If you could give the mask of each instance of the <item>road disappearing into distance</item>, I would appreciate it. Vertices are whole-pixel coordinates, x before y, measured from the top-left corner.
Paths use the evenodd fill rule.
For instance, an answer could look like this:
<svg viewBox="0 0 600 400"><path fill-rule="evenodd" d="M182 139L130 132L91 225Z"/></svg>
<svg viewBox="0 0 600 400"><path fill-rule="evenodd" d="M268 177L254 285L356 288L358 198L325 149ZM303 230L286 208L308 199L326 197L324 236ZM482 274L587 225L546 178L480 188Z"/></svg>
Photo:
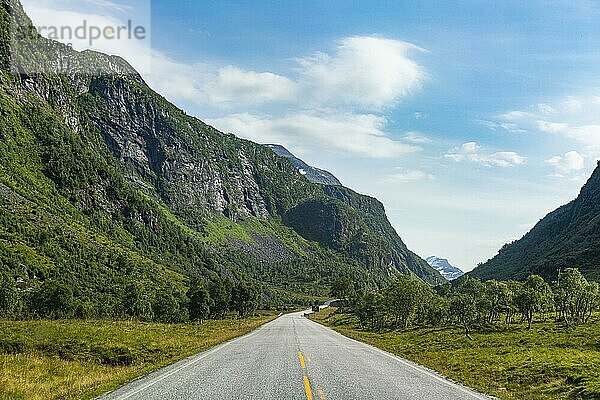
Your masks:
<svg viewBox="0 0 600 400"><path fill-rule="evenodd" d="M103 400L132 400L249 399L314 400L391 399L434 400L466 399L471 400L491 398L449 381L430 371L368 345L347 338L330 329L303 317L303 312L283 315L249 334L183 360L127 384L118 389L99 398Z"/></svg>

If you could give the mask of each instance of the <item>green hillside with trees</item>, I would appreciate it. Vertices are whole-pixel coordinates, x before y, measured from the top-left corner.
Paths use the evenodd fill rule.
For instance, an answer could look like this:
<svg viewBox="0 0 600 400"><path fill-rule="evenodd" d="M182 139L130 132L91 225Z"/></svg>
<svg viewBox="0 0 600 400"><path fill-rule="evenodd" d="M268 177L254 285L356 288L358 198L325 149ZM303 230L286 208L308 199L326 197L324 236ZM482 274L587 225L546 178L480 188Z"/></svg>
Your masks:
<svg viewBox="0 0 600 400"><path fill-rule="evenodd" d="M452 379L502 399L594 399L600 397L600 321L598 313L600 309L600 294L598 282L589 282L578 269L566 269L561 275L560 281L550 284L538 275L531 275L523 281L482 281L468 276L447 284L432 288L411 277L400 276L384 289L379 291L356 290L354 283L348 277L337 280L333 287L334 293L342 299L334 310L328 309L317 314L314 318L345 335L368 343L433 369Z"/></svg>
<svg viewBox="0 0 600 400"><path fill-rule="evenodd" d="M330 193L326 186L311 183L286 159L263 146L225 134L184 113L148 87L139 74L120 58L89 51L80 52L38 36L17 0L2 0L1 21L0 122L0 270L12 303L1 312L12 317L134 318L175 322L210 317L234 310L243 316L257 307L278 308L306 304L328 295L330 284L340 276L350 276L364 288L381 288L396 274L415 274L432 285L444 279L404 245L388 221L380 202L339 187L353 199L345 201ZM311 204L327 204L336 219L319 221L320 232L310 232L293 222L293 215L312 227ZM338 226L350 236L337 236ZM373 210L361 208L365 204L375 204Z"/></svg>

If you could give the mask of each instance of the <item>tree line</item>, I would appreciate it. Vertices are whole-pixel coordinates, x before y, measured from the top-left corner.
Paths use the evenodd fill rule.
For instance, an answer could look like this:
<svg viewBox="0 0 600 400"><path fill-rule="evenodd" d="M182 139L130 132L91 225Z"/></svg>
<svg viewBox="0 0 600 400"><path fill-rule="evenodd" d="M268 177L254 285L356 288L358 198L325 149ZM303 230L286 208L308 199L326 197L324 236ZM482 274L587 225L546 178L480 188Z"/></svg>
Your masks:
<svg viewBox="0 0 600 400"><path fill-rule="evenodd" d="M578 269L571 268L561 272L557 281L551 285L538 275L531 275L524 281L501 281L491 280L483 282L477 279L466 276L451 284L447 283L433 288L414 276L398 276L383 290L357 290L351 279L343 277L336 280L332 286L332 296L342 299L342 308L356 315L362 328L378 331L384 329L405 329L415 325L424 326L459 325L463 327L468 338L474 327L498 323L509 324L526 322L529 330L537 317L542 320L553 318L568 325L586 323L600 306L600 291L598 282L588 282Z"/></svg>
<svg viewBox="0 0 600 400"><path fill-rule="evenodd" d="M20 287L18 282L8 274L0 272L0 318L22 319L41 318L57 319L106 317L118 319L131 319L169 323L177 323L193 321L200 322L207 319L221 319L232 313L242 318L252 315L260 305L262 292L257 284L246 282L234 283L230 278L209 280L193 279L185 293L164 289L151 289L140 283L132 281L126 284L121 292L107 299L106 305L75 296L73 290L68 284L55 280L47 280L35 288Z"/></svg>

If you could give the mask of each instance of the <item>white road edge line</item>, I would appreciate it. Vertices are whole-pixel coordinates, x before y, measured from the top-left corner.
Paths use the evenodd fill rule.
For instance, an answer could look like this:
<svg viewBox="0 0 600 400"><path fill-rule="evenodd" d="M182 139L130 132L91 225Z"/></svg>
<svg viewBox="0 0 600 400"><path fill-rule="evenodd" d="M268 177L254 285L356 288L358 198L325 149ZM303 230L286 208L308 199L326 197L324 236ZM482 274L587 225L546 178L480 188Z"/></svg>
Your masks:
<svg viewBox="0 0 600 400"><path fill-rule="evenodd" d="M423 366L419 365L390 353L376 347L343 335L340 333L328 327L311 320L315 324L340 336L346 339L369 348L373 351L377 352L389 358L391 358L413 369L423 373L449 386L457 388L463 392L470 395L475 398L482 400L487 400L496 399L495 397L479 393L474 390L464 386L461 383L452 381L436 372L429 369Z"/></svg>
<svg viewBox="0 0 600 400"><path fill-rule="evenodd" d="M276 321L278 318L265 324L253 331L243 336L233 339L197 354L187 357L190 361L178 368L166 374L155 377L146 384L133 392L129 393L117 398L117 400L125 400L149 388L167 378L179 372L184 369L193 365L216 352L231 344L246 338L252 337L268 325ZM110 394L111 392L101 395L98 399ZM145 377L139 377L140 381ZM161 370L159 369L153 372L157 372ZM118 387L115 391L119 391ZM179 361L181 362L186 359Z"/></svg>

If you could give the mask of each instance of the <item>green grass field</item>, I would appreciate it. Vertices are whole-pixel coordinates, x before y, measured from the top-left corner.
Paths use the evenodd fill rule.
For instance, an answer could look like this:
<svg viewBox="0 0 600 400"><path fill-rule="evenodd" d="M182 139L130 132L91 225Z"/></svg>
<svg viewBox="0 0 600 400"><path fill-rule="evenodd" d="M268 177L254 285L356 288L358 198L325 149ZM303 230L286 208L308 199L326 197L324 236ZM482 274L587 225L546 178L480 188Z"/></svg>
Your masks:
<svg viewBox="0 0 600 400"><path fill-rule="evenodd" d="M530 400L553 399L600 399L600 316L588 324L571 328L565 328L553 322L537 322L529 332L525 324L517 324L506 327L501 325L482 328L472 334L474 340L469 340L464 334L464 330L456 327L430 328L418 328L400 332L392 331L377 333L362 331L354 317L348 314L337 314L333 308L320 312L316 317L317 321L331 327L343 335L372 345L437 371L449 378L501 399L525 399Z"/></svg>
<svg viewBox="0 0 600 400"><path fill-rule="evenodd" d="M138 376L233 338L247 333L274 318L273 313L241 320L232 319L222 320L210 320L198 325L190 324L165 324L99 320L95 321L0 321L0 400L24 399L28 400L49 399L89 399L114 388Z"/></svg>

